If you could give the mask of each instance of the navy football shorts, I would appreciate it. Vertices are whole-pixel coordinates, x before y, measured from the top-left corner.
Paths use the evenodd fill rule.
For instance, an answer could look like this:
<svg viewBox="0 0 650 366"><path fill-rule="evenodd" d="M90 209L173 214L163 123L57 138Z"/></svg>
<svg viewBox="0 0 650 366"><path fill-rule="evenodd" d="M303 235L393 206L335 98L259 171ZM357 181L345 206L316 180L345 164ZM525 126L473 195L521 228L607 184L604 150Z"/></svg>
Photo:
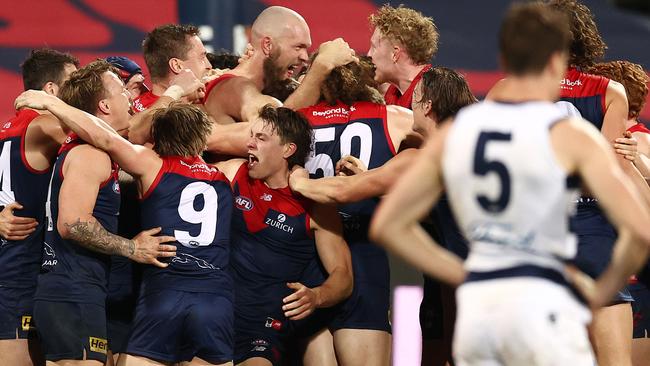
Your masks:
<svg viewBox="0 0 650 366"><path fill-rule="evenodd" d="M40 340L46 360L50 361L71 360L83 360L86 353L86 359L99 361L105 363L108 347L106 325L106 312L104 307L96 304L89 304L35 300L34 305L34 318Z"/></svg>
<svg viewBox="0 0 650 366"><path fill-rule="evenodd" d="M137 302L135 317L127 346L126 353L164 362L176 362L189 361L196 357L214 363L223 363L233 360L233 304L231 298L220 294L187 292L169 289L146 294L141 294Z"/></svg>
<svg viewBox="0 0 650 366"><path fill-rule="evenodd" d="M32 328L33 300L35 288L13 288L0 286L0 339L27 339L29 332Z"/></svg>
<svg viewBox="0 0 650 366"><path fill-rule="evenodd" d="M349 298L335 307L337 314L329 327L334 331L340 329L364 329L391 332L389 317L390 301L390 272L387 254L384 250L375 244L367 242L349 242L352 259L354 278L354 286L352 294Z"/></svg>
<svg viewBox="0 0 650 366"><path fill-rule="evenodd" d="M577 235L578 241L578 247L577 254L573 262L579 269L591 277L596 278L602 274L611 260L612 254L612 250L617 239L617 234L614 228L609 222L595 202L578 204L577 214L570 220L571 231ZM626 287L618 293L616 297L612 300L612 304L634 301Z"/></svg>

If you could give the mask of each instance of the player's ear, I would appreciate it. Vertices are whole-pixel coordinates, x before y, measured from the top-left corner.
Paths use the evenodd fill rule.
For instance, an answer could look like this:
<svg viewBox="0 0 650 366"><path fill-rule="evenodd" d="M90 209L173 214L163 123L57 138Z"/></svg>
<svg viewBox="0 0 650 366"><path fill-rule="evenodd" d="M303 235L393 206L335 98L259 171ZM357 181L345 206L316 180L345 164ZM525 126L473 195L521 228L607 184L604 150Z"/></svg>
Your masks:
<svg viewBox="0 0 650 366"><path fill-rule="evenodd" d="M46 92L47 94L56 96L58 94L59 86L55 83L51 81L49 81L43 86L42 90Z"/></svg>
<svg viewBox="0 0 650 366"><path fill-rule="evenodd" d="M270 56L273 47L273 43L271 37L267 36L264 36L260 41L260 46L262 51L265 56Z"/></svg>
<svg viewBox="0 0 650 366"><path fill-rule="evenodd" d="M393 45L392 59L393 63L396 63L398 61L402 54L402 48L398 45Z"/></svg>
<svg viewBox="0 0 650 366"><path fill-rule="evenodd" d="M425 116L430 116L428 115L432 114L432 102L431 100L427 100L422 102L422 108Z"/></svg>
<svg viewBox="0 0 650 366"><path fill-rule="evenodd" d="M182 61L180 59L176 58L171 58L168 62L169 67L171 71L175 74L178 74L184 69L182 65Z"/></svg>
<svg viewBox="0 0 650 366"><path fill-rule="evenodd" d="M296 144L294 143L286 143L285 146L283 156L283 158L287 159L293 155L296 152L297 148Z"/></svg>
<svg viewBox="0 0 650 366"><path fill-rule="evenodd" d="M110 107L106 100L104 99L103 99L98 102L98 110L103 113L105 114L109 114L110 112Z"/></svg>

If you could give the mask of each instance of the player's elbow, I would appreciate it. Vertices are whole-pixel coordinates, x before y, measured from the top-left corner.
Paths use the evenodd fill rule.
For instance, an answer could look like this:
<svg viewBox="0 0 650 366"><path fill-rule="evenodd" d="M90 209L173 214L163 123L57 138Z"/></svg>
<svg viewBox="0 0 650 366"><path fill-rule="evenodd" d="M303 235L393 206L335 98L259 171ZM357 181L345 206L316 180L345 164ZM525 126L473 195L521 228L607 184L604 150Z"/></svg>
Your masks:
<svg viewBox="0 0 650 366"><path fill-rule="evenodd" d="M68 220L63 220L59 219L57 222L57 230L62 239L66 239L67 240L72 239L73 235L71 230L72 222L68 222Z"/></svg>
<svg viewBox="0 0 650 366"><path fill-rule="evenodd" d="M394 234L396 229L393 224L384 213L378 212L372 219L370 228L369 232L369 236L370 240L383 246L385 246L389 239L392 234Z"/></svg>

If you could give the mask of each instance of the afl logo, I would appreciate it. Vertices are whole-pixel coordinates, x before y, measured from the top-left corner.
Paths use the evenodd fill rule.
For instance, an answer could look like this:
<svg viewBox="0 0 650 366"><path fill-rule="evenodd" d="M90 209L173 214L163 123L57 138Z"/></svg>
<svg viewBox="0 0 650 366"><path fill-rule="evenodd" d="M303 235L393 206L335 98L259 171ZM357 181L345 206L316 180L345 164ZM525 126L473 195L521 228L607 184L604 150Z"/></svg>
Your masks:
<svg viewBox="0 0 650 366"><path fill-rule="evenodd" d="M237 208L244 211L249 211L253 208L253 204L251 200L249 198L242 196L237 196L235 199L235 203Z"/></svg>
<svg viewBox="0 0 650 366"><path fill-rule="evenodd" d="M118 181L117 180L113 182L112 189L115 193L120 194L120 186Z"/></svg>

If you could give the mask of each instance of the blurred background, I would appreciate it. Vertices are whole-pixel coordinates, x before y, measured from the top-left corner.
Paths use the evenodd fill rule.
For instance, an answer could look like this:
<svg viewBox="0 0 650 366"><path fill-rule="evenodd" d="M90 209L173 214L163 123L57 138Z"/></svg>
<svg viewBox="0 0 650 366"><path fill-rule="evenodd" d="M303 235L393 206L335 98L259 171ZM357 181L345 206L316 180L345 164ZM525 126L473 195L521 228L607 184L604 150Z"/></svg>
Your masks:
<svg viewBox="0 0 650 366"><path fill-rule="evenodd" d="M203 40L209 51L227 50L238 53L245 47L250 24L265 6L280 5L294 9L304 16L310 26L314 48L324 41L342 36L360 54L367 53L371 31L366 18L385 2L395 6L403 4L432 17L440 32L439 51L431 63L460 70L466 77L474 93L481 98L500 77L497 61L497 32L501 17L511 1L505 0L405 0L401 1L369 0L336 0L318 1L296 0L1 0L0 17L0 120L6 120L14 114L13 100L23 90L19 66L31 49L46 46L71 53L78 57L83 65L99 57L122 55L134 59L146 70L141 53L141 43L146 33L158 25L169 23L189 23L200 26ZM605 60L625 59L643 65L646 70L650 70L650 0L581 0L594 12L599 29L609 47ZM419 306L421 276L392 259L392 282L395 300L393 310L395 345L395 364L419 364L419 328L417 321L417 310ZM650 123L650 108L647 104L641 116L644 122Z"/></svg>
<svg viewBox="0 0 650 366"><path fill-rule="evenodd" d="M247 28L263 8L270 5L287 6L301 13L310 25L314 47L327 40L342 36L359 54L368 51L370 32L367 16L384 3L401 4L417 9L434 20L441 34L439 50L432 63L462 70L476 95L482 96L499 77L496 53L497 49L496 34L501 17L510 2L506 0L406 0L400 1L372 0L338 0L318 1L294 0L1 0L0 11L0 118L5 119L13 115L12 101L22 89L19 66L31 49L46 46L73 53L84 64L96 58L111 55L126 55L145 67L141 54L141 42L147 32L157 25L176 22L194 24L201 27L203 40L210 50L241 51L246 43ZM599 28L609 47L606 60L624 59L642 64L647 71L650 67L650 0L584 0L595 15ZM644 122L650 122L650 107L646 106L643 115Z"/></svg>

